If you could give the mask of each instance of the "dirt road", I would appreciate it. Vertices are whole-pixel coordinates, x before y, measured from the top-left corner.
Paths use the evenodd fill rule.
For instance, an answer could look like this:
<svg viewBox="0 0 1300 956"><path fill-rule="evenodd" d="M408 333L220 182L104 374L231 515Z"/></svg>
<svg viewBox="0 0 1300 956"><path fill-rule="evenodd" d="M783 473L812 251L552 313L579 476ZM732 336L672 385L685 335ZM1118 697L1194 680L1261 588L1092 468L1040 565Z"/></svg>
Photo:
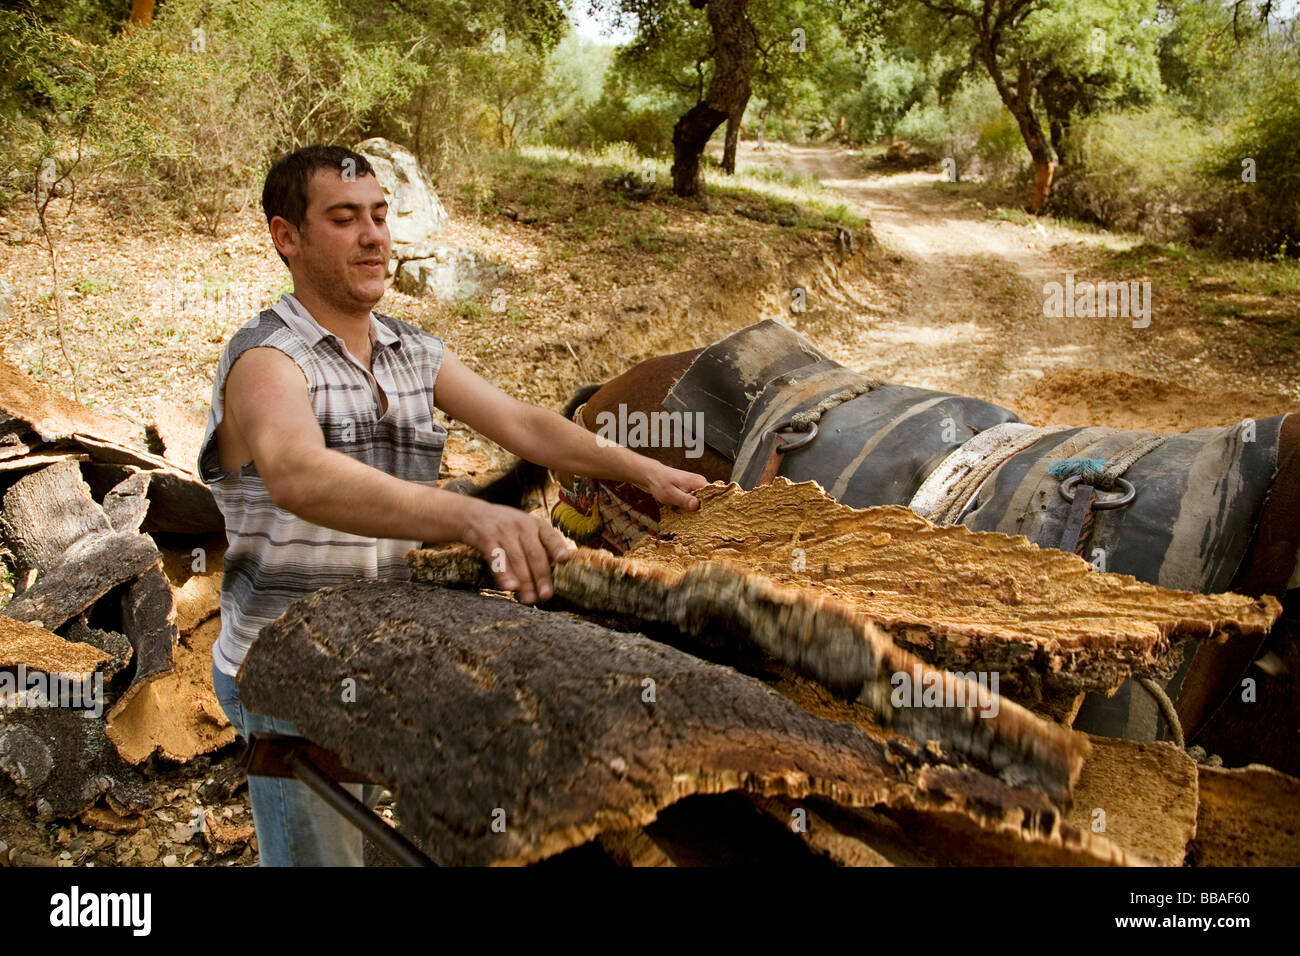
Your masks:
<svg viewBox="0 0 1300 956"><path fill-rule="evenodd" d="M937 172L874 173L857 153L831 147L769 143L763 151L744 141L737 164L773 167L817 178L866 219L898 269L888 295L890 307L862 317L850 335L826 344L840 361L888 379L1007 402L1030 391L1054 397L1045 413L1057 412L1084 383L1093 393L1113 382L1112 394L1091 394L1082 398L1094 420L1099 413L1116 424L1156 427L1195 427L1295 407L1293 384L1274 370L1256 368L1247 352L1213 340L1213 330L1184 313L1176 292L1152 283L1150 326L1134 329L1131 317L1053 318L1043 316L1048 283L1098 278L1143 280L1144 275L1107 276L1090 275L1079 259L1087 247L1128 248L1136 239L1072 229L1047 218L1025 224L997 218L964 188L947 184Z"/></svg>

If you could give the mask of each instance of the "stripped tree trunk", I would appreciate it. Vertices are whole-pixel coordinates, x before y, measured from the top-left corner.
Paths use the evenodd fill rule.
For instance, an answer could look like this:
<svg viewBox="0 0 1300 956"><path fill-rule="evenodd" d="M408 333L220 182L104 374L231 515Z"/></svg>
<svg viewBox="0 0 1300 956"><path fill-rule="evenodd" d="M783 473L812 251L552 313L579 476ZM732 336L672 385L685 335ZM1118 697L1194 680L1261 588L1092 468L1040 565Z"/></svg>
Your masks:
<svg viewBox="0 0 1300 956"><path fill-rule="evenodd" d="M1021 60L1014 85L1006 76L998 60L993 38L987 32L981 31L980 56L1004 104L1015 118L1036 167L1035 186L1031 206L1035 214L1041 213L1049 192L1057 163L1051 146L1033 109L1033 97L1036 86L1031 64L1026 60Z"/></svg>
<svg viewBox="0 0 1300 956"><path fill-rule="evenodd" d="M146 27L151 24L155 7L155 0L132 0L129 22L135 26Z"/></svg>

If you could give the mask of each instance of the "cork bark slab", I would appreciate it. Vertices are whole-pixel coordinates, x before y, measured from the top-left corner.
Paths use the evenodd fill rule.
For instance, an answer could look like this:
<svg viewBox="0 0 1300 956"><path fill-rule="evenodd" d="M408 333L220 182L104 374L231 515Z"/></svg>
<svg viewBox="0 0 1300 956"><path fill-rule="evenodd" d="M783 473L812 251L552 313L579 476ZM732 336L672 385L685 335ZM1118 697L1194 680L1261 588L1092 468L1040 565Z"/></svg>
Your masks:
<svg viewBox="0 0 1300 956"><path fill-rule="evenodd" d="M64 629L64 635L69 642L79 642L101 650L111 660L98 667L106 682L132 662L134 655L134 649L127 637L117 631L107 631L90 625L84 613L68 623Z"/></svg>
<svg viewBox="0 0 1300 956"><path fill-rule="evenodd" d="M41 444L39 437L31 432L25 432L21 435L17 432L26 428L25 423L15 423L13 419L8 420L9 425L18 430L12 431L5 431L4 413L0 413L0 461L20 457L28 454Z"/></svg>
<svg viewBox="0 0 1300 956"><path fill-rule="evenodd" d="M106 733L126 762L139 765L155 752L170 760L185 762L200 754L210 753L235 741L236 733L221 709L212 687L211 672L211 649L220 631L219 619L211 619L182 641L177 650L174 670L151 681L114 707L107 718Z"/></svg>
<svg viewBox="0 0 1300 956"><path fill-rule="evenodd" d="M825 857L840 866L865 867L889 867L894 865L888 858L858 836L850 836L829 820L810 809L797 806L794 801L771 797L752 797L753 801L758 808L783 825L788 826L803 839L814 854Z"/></svg>
<svg viewBox="0 0 1300 956"><path fill-rule="evenodd" d="M668 850L659 842L647 835L644 830L603 831L597 838L602 850L616 863L621 866L638 867L672 867L676 865Z"/></svg>
<svg viewBox="0 0 1300 956"><path fill-rule="evenodd" d="M47 443L79 434L97 435L115 441L128 444L139 442L142 437L137 429L128 422L90 409L66 398L6 362L0 362L0 412L25 424Z"/></svg>
<svg viewBox="0 0 1300 956"><path fill-rule="evenodd" d="M705 562L683 568L611 555L603 551L579 549L573 558L553 568L554 594L588 612L615 614L634 623L662 622L711 644L739 644L849 697L866 702L876 716L919 741L937 740L958 755L996 773L1011 783L1035 786L1058 800L1065 800L1088 747L1082 736L1043 720L1014 703L980 688L967 676L934 669L892 643L865 615L833 596L807 589L781 587L770 579L729 564ZM482 556L465 545L411 552L408 556L415 579L470 587L490 586L491 578ZM931 699L920 694L922 686L934 689ZM915 689L896 698L895 691L904 687Z"/></svg>
<svg viewBox="0 0 1300 956"><path fill-rule="evenodd" d="M0 459L0 473L28 471L63 462L78 462L87 461L89 456L78 450L76 451L43 451L29 455Z"/></svg>
<svg viewBox="0 0 1300 956"><path fill-rule="evenodd" d="M1064 819L1079 830L1101 829L1111 842L1140 857L1165 866L1183 866L1189 843L1197 831L1198 788L1196 763L1173 743L1141 742L1091 736L1092 750L1075 787L1073 806Z"/></svg>
<svg viewBox="0 0 1300 956"><path fill-rule="evenodd" d="M678 569L706 561L730 563L787 585L807 588L839 598L866 614L893 639L938 666L956 670L997 670L1006 678L1065 691L1111 692L1131 674L1168 676L1171 644L1186 639L1220 639L1266 633L1281 612L1273 597L1256 599L1233 594L1204 595L1159 588L1128 576L1095 572L1078 556L1038 547L1023 537L971 531L961 526L936 526L903 507L851 509L828 498L814 482L795 484L781 478L747 494L734 485L712 485L698 491L702 505L695 513L665 508L658 540L648 539L626 556Z"/></svg>
<svg viewBox="0 0 1300 956"><path fill-rule="evenodd" d="M122 630L133 647L135 667L130 684L114 704L108 716L110 722L129 706L134 697L153 682L173 671L179 636L177 625L174 594L162 567L161 557L156 557L155 562L133 581L122 598Z"/></svg>
<svg viewBox="0 0 1300 956"><path fill-rule="evenodd" d="M150 537L133 533L112 533L91 539L84 545L67 554L65 560L48 573L40 576L33 585L14 598L4 610L5 615L18 620L40 623L49 630L57 628L89 607L115 587L139 576L158 560L158 551Z"/></svg>
<svg viewBox="0 0 1300 956"><path fill-rule="evenodd" d="M175 405L159 400L154 404L154 421L150 427L151 437L156 435L164 457L185 470L192 472L196 470L206 423L199 417Z"/></svg>
<svg viewBox="0 0 1300 956"><path fill-rule="evenodd" d="M1190 858L1197 866L1300 866L1300 780L1265 766L1252 765L1236 769L1198 767L1200 800L1196 836L1192 843Z"/></svg>
<svg viewBox="0 0 1300 956"><path fill-rule="evenodd" d="M146 529L168 533L201 535L224 531L224 522L211 491L190 469L183 468L168 460L123 443L88 435L78 434L72 439L87 450L92 459L103 464L130 466L150 473L149 502Z"/></svg>
<svg viewBox="0 0 1300 956"><path fill-rule="evenodd" d="M177 628L183 636L220 612L222 573L218 571L214 573L194 574L180 586L174 588Z"/></svg>
<svg viewBox="0 0 1300 956"><path fill-rule="evenodd" d="M961 818L1009 849L1032 845L1093 863L1133 861L1107 842L1062 825L1059 813L1044 795L966 768L916 766L850 723L828 721L812 715L756 680L637 635L614 632L566 614L525 607L507 600L410 583L361 582L322 590L295 604L262 631L238 675L242 699L249 709L293 721L309 739L337 753L346 765L396 790L405 831L441 863L510 864L534 862L587 843L602 833L643 829L667 807L689 796L740 790L761 795L819 799L837 806L906 808L924 819L939 813Z"/></svg>
<svg viewBox="0 0 1300 956"><path fill-rule="evenodd" d="M111 655L88 644L68 640L41 627L0 615L0 669L9 670L24 664L27 671L61 675L73 679L82 680L113 660Z"/></svg>
<svg viewBox="0 0 1300 956"><path fill-rule="evenodd" d="M136 472L129 475L107 492L102 501L102 507L114 530L121 532L134 532L140 530L149 509L149 501L147 494L150 482L150 474L146 472Z"/></svg>
<svg viewBox="0 0 1300 956"><path fill-rule="evenodd" d="M0 520L0 531L14 560L15 577L21 581L31 569L43 574L62 563L68 550L80 542L110 533L114 529L104 511L93 499L76 463L68 461L50 465L23 477L5 492Z"/></svg>

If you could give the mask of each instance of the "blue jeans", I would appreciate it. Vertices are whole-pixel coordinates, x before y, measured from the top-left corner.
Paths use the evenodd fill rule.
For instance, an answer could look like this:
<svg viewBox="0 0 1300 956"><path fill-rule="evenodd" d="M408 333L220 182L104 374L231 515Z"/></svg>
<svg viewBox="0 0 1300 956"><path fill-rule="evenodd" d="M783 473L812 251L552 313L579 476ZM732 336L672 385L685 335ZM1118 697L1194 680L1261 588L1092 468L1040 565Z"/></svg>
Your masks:
<svg viewBox="0 0 1300 956"><path fill-rule="evenodd" d="M361 832L296 779L250 775L247 780L261 866L363 866L363 840ZM223 674L214 665L212 675L214 690L224 712L241 737L246 740L251 733L301 734L292 722L255 714L242 708L234 678ZM378 801L383 789L376 785L344 784L344 788L372 807Z"/></svg>

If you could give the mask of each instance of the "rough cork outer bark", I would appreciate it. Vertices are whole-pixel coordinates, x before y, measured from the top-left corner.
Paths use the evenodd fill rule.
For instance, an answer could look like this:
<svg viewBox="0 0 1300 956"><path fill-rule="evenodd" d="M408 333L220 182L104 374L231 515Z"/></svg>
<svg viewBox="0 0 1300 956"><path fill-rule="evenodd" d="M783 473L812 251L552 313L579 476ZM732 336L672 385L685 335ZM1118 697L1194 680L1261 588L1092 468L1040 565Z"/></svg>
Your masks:
<svg viewBox="0 0 1300 956"><path fill-rule="evenodd" d="M23 793L31 797L41 818L71 818L90 808L104 795L113 811L125 815L141 811L152 804L148 786L140 773L123 761L105 735L101 720L87 719L82 711L68 707L22 708L0 712L0 771L6 772Z"/></svg>
<svg viewBox="0 0 1300 956"><path fill-rule="evenodd" d="M1124 575L1097 572L1078 556L1038 547L1026 538L933 524L902 506L856 509L837 504L815 482L793 483L779 477L771 484L746 493L737 486L714 484L698 491L702 504L695 513L665 508L658 540L649 538L627 556L680 569L706 561L731 563L787 585L808 588L840 598L867 615L892 638L934 664L955 670L989 670L1033 681L1038 674L1051 687L1109 693L1132 674L1168 676L1171 644L1184 639L1221 639L1266 633L1282 610L1276 600L1229 594L1198 594L1157 587Z"/></svg>
<svg viewBox="0 0 1300 956"><path fill-rule="evenodd" d="M1161 742L1142 742L1091 736L1092 751L1074 790L1072 807L1064 819L1079 830L1090 830L1100 825L1109 841L1136 855L1165 866L1183 866L1189 843L1197 830L1198 787L1196 762L1174 744Z"/></svg>
<svg viewBox="0 0 1300 956"><path fill-rule="evenodd" d="M112 589L145 573L159 558L158 550L151 539L139 533L114 533L88 539L84 545L68 553L64 561L46 574L40 576L32 586L16 596L4 610L4 614L15 619L40 624L49 629L57 628L92 605Z"/></svg>
<svg viewBox="0 0 1300 956"><path fill-rule="evenodd" d="M147 530L178 534L204 535L224 531L224 522L211 491L189 468L182 468L165 458L148 453L129 445L92 436L78 434L72 439L84 448L96 462L128 466L143 470L151 476L148 494L150 505L147 515Z"/></svg>
<svg viewBox="0 0 1300 956"><path fill-rule="evenodd" d="M149 502L147 494L150 483L150 474L146 472L135 472L125 478L106 493L103 499L102 506L114 530L121 532L134 532L139 530L144 521L149 509Z"/></svg>
<svg viewBox="0 0 1300 956"><path fill-rule="evenodd" d="M133 662L134 649L127 637L119 632L100 629L89 625L86 613L84 613L68 623L64 630L64 635L67 641L89 645L105 653L111 659L99 668L106 682Z"/></svg>
<svg viewBox="0 0 1300 956"><path fill-rule="evenodd" d="M754 679L638 635L610 631L574 616L521 606L510 600L411 583L361 582L322 590L295 604L263 630L238 675L241 697L249 709L294 721L309 739L337 753L345 764L395 789L402 809L403 829L442 864L519 864L540 860L609 832L639 830L683 797L740 790L764 796L815 797L838 806L904 808L924 819L939 814L967 819L972 830L1015 835L1016 846L1032 845L1093 864L1134 862L1120 848L1062 825L1060 814L1044 795L969 769L916 766L851 724L817 718Z"/></svg>
<svg viewBox="0 0 1300 956"><path fill-rule="evenodd" d="M1200 796L1196 835L1189 856L1197 866L1300 866L1300 780L1260 764L1234 769L1199 766Z"/></svg>
<svg viewBox="0 0 1300 956"><path fill-rule="evenodd" d="M6 545L14 558L15 577L20 583L30 569L44 574L64 561L66 552L79 542L109 533L114 529L107 515L92 498L76 462L66 461L47 466L20 479L4 493L0 525Z"/></svg>
<svg viewBox="0 0 1300 956"><path fill-rule="evenodd" d="M766 656L845 695L864 701L879 718L919 741L937 740L951 751L998 774L1009 783L1036 787L1064 802L1088 750L1084 736L1043 720L1006 698L979 696L975 683L963 676L935 669L890 641L867 616L833 595L806 588L784 587L763 576L726 563L696 562L681 566L612 555L603 551L579 548L576 556L552 569L556 596L587 611L617 614L635 620L667 623L688 634L710 640L728 639L761 650ZM412 551L408 556L415 578L435 583L476 587L491 584L483 557L466 546ZM943 699L957 706L893 706L894 676L902 673L915 683L943 688Z"/></svg>

